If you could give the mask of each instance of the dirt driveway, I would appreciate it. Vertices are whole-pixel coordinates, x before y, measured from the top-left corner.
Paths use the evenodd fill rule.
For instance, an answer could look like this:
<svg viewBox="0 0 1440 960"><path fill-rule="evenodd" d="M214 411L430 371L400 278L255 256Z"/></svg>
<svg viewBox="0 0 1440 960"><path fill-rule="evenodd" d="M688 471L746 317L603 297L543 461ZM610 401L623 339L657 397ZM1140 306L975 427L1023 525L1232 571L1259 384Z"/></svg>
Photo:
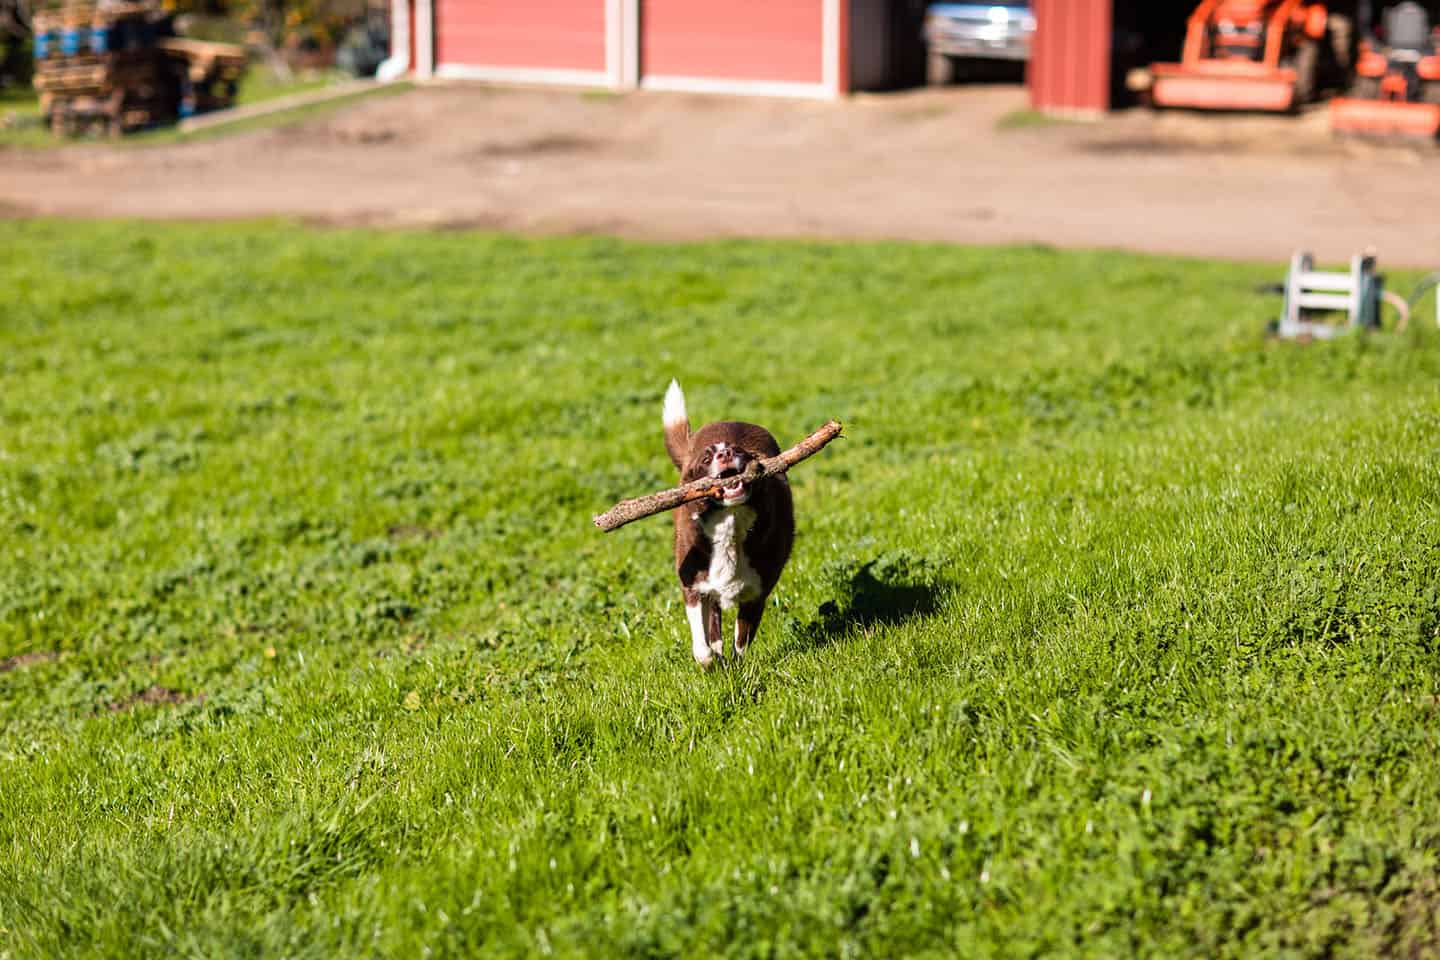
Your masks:
<svg viewBox="0 0 1440 960"><path fill-rule="evenodd" d="M1022 89L995 86L860 97L837 104L638 93L625 96L438 85L359 104L319 120L201 142L140 148L85 145L49 151L0 150L0 211L13 215L197 218L291 216L322 223L614 233L645 237L775 236L905 238L965 243L1032 242L1284 261L1297 246L1334 261L1372 244L1385 264L1440 268L1440 154L1426 149L1334 142L1322 110L1299 118L1227 117L1129 112L1096 124L1014 124L1026 102Z"/></svg>

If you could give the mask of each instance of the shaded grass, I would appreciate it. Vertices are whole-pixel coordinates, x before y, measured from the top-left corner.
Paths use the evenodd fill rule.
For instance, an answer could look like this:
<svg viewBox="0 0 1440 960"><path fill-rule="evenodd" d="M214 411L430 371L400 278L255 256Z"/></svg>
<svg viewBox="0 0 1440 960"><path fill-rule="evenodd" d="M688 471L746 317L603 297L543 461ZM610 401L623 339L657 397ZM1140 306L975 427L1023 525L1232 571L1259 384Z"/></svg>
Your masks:
<svg viewBox="0 0 1440 960"><path fill-rule="evenodd" d="M347 82L352 79L349 75L337 70L303 71L287 77L261 64L251 64L243 76L238 86L235 103L242 106L315 90L319 90L331 85Z"/></svg>
<svg viewBox="0 0 1440 960"><path fill-rule="evenodd" d="M0 86L0 107L8 109L38 109L38 100L32 88L27 87L20 87Z"/></svg>
<svg viewBox="0 0 1440 960"><path fill-rule="evenodd" d="M38 95L29 87L0 87L0 146L33 146L42 145L51 139L48 131L44 126L40 116Z"/></svg>
<svg viewBox="0 0 1440 960"><path fill-rule="evenodd" d="M0 953L59 955L624 955L1372 955L1437 949L1439 602L1437 346L1432 328L1306 347L1266 343L1259 332L1277 305L1248 292L1277 268L1043 249L728 242L662 247L607 240L305 231L279 225L183 226L0 224L6 251L0 494L0 702ZM659 397L672 374L685 383L693 416L756 418L787 441L838 415L850 436L792 474L802 534L750 660L706 676L692 665L660 520L600 536L588 516L671 479L658 433Z"/></svg>
<svg viewBox="0 0 1440 960"><path fill-rule="evenodd" d="M172 125L137 131L119 139L100 137L58 138L52 135L40 116L38 95L30 88L0 91L0 117L11 116L10 125L0 127L0 147L37 148L100 143L111 145L141 146L208 139L289 124L328 115L368 97L394 95L412 88L407 81L382 85L324 102L303 106L220 126L185 132ZM346 79L333 72L300 75L286 81L260 65L251 65L240 84L235 101L239 107L321 89Z"/></svg>

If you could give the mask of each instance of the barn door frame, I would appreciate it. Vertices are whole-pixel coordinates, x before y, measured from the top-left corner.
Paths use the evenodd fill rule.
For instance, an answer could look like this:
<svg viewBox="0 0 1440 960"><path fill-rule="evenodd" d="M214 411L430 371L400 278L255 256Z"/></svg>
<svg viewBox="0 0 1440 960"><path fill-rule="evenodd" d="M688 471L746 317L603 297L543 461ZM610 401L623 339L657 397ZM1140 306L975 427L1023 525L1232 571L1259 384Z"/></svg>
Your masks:
<svg viewBox="0 0 1440 960"><path fill-rule="evenodd" d="M436 0L415 0L416 63L414 68L417 79L464 79L506 83L595 87L623 89L627 52L624 45L624 26L625 8L631 0L603 0L605 15L605 67L600 70L437 63L435 34Z"/></svg>
<svg viewBox="0 0 1440 960"><path fill-rule="evenodd" d="M848 48L849 0L820 0L821 77L818 82L772 81L674 75L648 75L644 73L640 50L641 0L623 0L625 7L624 56L628 72L624 78L627 86L660 91L733 94L819 99L833 99L844 95L849 88L846 52Z"/></svg>
<svg viewBox="0 0 1440 960"><path fill-rule="evenodd" d="M596 87L624 90L636 89L828 99L842 97L849 89L847 56L850 0L821 0L821 79L814 83L658 75L644 76L641 60L641 0L605 0L605 66L603 70L564 69L436 63L436 0L414 0L414 75L417 79L446 78L512 83Z"/></svg>

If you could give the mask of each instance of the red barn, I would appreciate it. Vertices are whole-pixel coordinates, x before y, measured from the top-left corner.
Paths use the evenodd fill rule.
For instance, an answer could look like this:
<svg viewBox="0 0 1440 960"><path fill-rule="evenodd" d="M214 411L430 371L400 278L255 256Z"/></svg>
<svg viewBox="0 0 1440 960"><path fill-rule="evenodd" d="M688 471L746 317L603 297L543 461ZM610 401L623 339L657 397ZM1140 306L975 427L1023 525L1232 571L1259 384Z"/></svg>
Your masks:
<svg viewBox="0 0 1440 960"><path fill-rule="evenodd" d="M415 76L627 88L747 93L807 97L836 97L851 89L854 80L870 80L847 34L853 20L865 21L886 6L881 0L515 0L393 0L393 45L397 60Z"/></svg>
<svg viewBox="0 0 1440 960"><path fill-rule="evenodd" d="M392 0L392 55L386 74L528 83L829 98L857 90L885 89L922 83L924 72L922 25L928 0ZM1195 0L1032 0L1038 26L1029 71L1032 99L1037 108L1081 114L1109 110L1123 95L1123 71L1149 58L1177 57L1187 15Z"/></svg>
<svg viewBox="0 0 1440 960"><path fill-rule="evenodd" d="M1037 24L1030 65L1029 82L1032 103L1038 108L1059 113L1093 114L1135 102L1125 82L1128 71L1158 62L1179 61L1185 41L1187 19L1199 5L1198 0L1031 0ZM1344 20L1346 36L1360 13L1356 0L1325 0L1332 24Z"/></svg>
<svg viewBox="0 0 1440 960"><path fill-rule="evenodd" d="M1106 111L1111 105L1111 51L1113 23L1112 0L1032 0L1037 26L1028 78L1032 102L1038 108L1063 112L1088 113Z"/></svg>

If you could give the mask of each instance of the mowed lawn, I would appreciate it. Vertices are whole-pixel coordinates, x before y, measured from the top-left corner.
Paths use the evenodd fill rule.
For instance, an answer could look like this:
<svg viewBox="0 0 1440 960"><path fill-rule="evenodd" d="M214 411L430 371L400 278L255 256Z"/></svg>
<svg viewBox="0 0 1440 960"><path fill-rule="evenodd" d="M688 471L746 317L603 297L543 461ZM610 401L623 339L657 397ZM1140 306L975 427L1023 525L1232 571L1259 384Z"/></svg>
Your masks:
<svg viewBox="0 0 1440 960"><path fill-rule="evenodd" d="M0 957L837 956L1437 956L1440 945L1440 336L1426 317L1406 331L1310 345L1268 343L1262 331L1280 303L1254 291L1284 268L1050 249L739 242L660 246L591 238L310 231L281 224L188 226L10 222L0 234ZM661 396L672 375L686 387L693 419L756 419L790 444L833 415L848 435L792 472L800 532L793 558L745 664L706 675L693 665L663 517L601 535L590 515L673 480L660 435Z"/></svg>

